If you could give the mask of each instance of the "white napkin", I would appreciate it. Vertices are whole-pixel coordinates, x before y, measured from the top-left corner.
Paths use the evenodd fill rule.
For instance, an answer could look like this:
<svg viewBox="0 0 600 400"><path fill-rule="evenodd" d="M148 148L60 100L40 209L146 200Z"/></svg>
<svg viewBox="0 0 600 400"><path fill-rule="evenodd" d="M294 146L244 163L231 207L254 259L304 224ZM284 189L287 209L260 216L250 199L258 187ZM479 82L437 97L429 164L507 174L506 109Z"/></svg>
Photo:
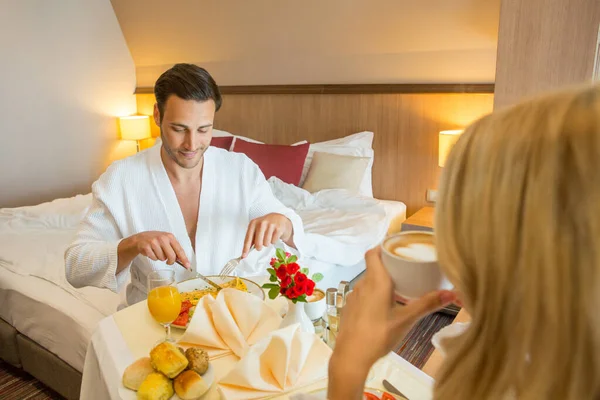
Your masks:
<svg viewBox="0 0 600 400"><path fill-rule="evenodd" d="M283 329L275 331L251 347L249 351L219 383L223 397L228 400L264 398L290 392L311 384L327 377L328 362L331 355L331 349L315 335L303 332L297 323Z"/></svg>
<svg viewBox="0 0 600 400"><path fill-rule="evenodd" d="M232 353L239 357L243 357L251 345L257 342L279 327L281 323L281 317L270 307L254 295L234 289L222 289L215 300L211 295L204 296L198 303L193 316L186 331L179 339L179 343L193 344L204 348L208 353L210 358L216 358Z"/></svg>
<svg viewBox="0 0 600 400"><path fill-rule="evenodd" d="M467 330L470 325L470 322L464 322L462 323L458 322L446 326L439 331L434 334L431 341L434 347L441 353L442 357L446 357L447 351L447 345L445 341L449 338L453 338L461 335Z"/></svg>

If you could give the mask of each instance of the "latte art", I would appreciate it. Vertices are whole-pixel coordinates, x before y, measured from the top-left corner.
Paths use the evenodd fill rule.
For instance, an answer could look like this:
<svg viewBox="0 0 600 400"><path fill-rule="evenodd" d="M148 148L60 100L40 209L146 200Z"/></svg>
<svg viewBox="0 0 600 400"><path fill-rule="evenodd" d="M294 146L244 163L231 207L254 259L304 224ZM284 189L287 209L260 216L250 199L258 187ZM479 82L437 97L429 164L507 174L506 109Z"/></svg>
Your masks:
<svg viewBox="0 0 600 400"><path fill-rule="evenodd" d="M418 298L434 290L450 289L452 286L443 273L439 265L433 232L417 231L404 231L387 237L381 245L383 251L381 255L383 263L393 282L396 294L405 298L412 299Z"/></svg>
<svg viewBox="0 0 600 400"><path fill-rule="evenodd" d="M411 261L432 262L437 261L437 255L435 247L431 244L427 243L410 243L412 244L403 245L396 247L392 250L392 253L398 256Z"/></svg>

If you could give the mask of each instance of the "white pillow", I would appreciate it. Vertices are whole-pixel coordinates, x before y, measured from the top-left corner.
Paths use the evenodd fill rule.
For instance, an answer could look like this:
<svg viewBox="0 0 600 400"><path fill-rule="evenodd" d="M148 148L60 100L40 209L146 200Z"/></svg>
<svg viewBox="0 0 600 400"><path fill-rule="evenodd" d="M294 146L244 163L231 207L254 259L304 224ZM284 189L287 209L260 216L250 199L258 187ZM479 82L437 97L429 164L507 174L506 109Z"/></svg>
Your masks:
<svg viewBox="0 0 600 400"><path fill-rule="evenodd" d="M359 194L368 197L373 197L372 182L372 170L374 158L374 152L372 148L374 133L369 131L364 131L344 137L327 141L311 144L305 161L299 186L302 187L307 176L311 165L314 152L316 151L341 155L347 155L359 157L368 157L370 160L359 188ZM235 136L229 151L234 147L236 139L239 138L249 142L262 144L265 143L256 140L217 129L213 129L213 137ZM305 140L292 145L299 145L308 142Z"/></svg>
<svg viewBox="0 0 600 400"><path fill-rule="evenodd" d="M266 144L263 142L259 141L246 137L238 135L235 135L228 132L215 129L213 129L213 137L226 137L233 136L235 140L233 140L230 148L229 151L232 151L234 147L235 143L238 138L251 143L262 144ZM294 146L301 145L307 143L307 140L305 140L298 142L291 145Z"/></svg>
<svg viewBox="0 0 600 400"><path fill-rule="evenodd" d="M10 221L12 227L21 226L26 226L30 227L41 226L48 228L71 228L76 227L87 212L92 202L92 193L84 195L79 195L69 198L62 198L32 206L26 206L14 208L4 208L0 209L0 226L5 222Z"/></svg>
<svg viewBox="0 0 600 400"><path fill-rule="evenodd" d="M246 137L232 134L228 132L215 129L213 129L212 134L213 137L228 137L233 135L234 139L229 150L230 152L234 148L235 142L237 138L239 138L251 143L264 144L264 142L259 141Z"/></svg>
<svg viewBox="0 0 600 400"><path fill-rule="evenodd" d="M372 143L374 135L373 132L365 131L341 138L322 142L318 142L310 145L308 154L304 165L300 183L301 188L306 179L312 162L313 156L316 151L326 153L359 157L365 157L369 158L369 162L364 174L364 176L359 188L359 194L368 197L373 197L372 182L372 169L374 158L374 152L372 148Z"/></svg>

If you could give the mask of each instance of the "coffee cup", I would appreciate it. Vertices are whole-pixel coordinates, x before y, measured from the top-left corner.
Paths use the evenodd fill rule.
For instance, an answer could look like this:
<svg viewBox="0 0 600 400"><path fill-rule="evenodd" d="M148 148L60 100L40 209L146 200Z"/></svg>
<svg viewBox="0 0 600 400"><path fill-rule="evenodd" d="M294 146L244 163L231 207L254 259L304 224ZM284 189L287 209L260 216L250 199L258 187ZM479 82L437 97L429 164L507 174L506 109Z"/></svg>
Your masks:
<svg viewBox="0 0 600 400"><path fill-rule="evenodd" d="M382 252L382 261L394 284L396 294L407 299L419 298L429 292L442 289L449 289L453 287L443 274L438 264L433 233L424 231L405 231L387 237L381 244Z"/></svg>
<svg viewBox="0 0 600 400"><path fill-rule="evenodd" d="M313 295L307 297L307 302L304 307L305 311L309 318L313 321L317 320L322 317L326 309L326 303L325 294L322 290L315 288L313 294Z"/></svg>

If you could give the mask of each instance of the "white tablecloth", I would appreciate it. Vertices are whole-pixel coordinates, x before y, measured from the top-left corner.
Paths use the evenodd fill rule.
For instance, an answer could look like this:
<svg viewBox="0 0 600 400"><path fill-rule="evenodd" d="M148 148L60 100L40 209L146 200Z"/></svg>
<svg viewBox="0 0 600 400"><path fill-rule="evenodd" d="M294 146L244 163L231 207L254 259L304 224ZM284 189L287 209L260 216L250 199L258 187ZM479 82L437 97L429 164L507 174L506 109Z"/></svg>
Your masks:
<svg viewBox="0 0 600 400"><path fill-rule="evenodd" d="M104 319L99 324L93 335L86 354L81 391L81 400L136 399L135 393L122 386L121 379L124 369L138 358L148 356L151 348L164 337L164 329L152 319L145 302L141 302ZM383 390L382 379L387 379L411 400L426 400L432 398L433 379L394 353L390 353L373 366L367 386ZM229 370L225 359L211 361L218 379ZM215 384L205 396L203 400L221 399ZM266 300L272 307L279 307L282 303ZM178 338L181 334L180 330L173 328L173 337ZM323 381L310 388L326 387L327 382Z"/></svg>

